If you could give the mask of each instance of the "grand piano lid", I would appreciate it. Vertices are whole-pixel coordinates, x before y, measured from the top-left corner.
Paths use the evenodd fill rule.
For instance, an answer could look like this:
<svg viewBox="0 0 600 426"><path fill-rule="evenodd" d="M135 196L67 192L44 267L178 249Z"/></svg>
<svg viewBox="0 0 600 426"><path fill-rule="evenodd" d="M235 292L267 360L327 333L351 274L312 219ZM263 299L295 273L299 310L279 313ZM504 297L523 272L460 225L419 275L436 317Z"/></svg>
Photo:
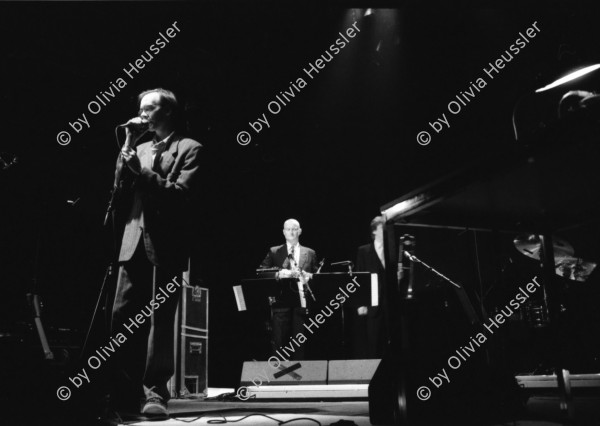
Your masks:
<svg viewBox="0 0 600 426"><path fill-rule="evenodd" d="M600 218L600 144L590 140L568 146L564 145L537 149L537 153L526 155L524 151L514 152L493 165L489 166L483 161L460 170L412 191L380 208L386 222L407 223L426 226L498 230L512 232L534 232L559 230L564 227Z"/></svg>

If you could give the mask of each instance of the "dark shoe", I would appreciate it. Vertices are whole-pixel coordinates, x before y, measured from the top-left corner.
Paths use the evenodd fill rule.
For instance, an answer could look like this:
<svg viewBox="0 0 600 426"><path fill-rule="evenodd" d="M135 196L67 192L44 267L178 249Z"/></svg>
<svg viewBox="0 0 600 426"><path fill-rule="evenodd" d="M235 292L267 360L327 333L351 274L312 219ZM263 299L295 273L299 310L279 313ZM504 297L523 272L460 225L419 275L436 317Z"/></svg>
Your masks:
<svg viewBox="0 0 600 426"><path fill-rule="evenodd" d="M167 405L162 398L158 397L152 397L146 399L144 406L142 410L142 414L150 416L164 417L168 418Z"/></svg>

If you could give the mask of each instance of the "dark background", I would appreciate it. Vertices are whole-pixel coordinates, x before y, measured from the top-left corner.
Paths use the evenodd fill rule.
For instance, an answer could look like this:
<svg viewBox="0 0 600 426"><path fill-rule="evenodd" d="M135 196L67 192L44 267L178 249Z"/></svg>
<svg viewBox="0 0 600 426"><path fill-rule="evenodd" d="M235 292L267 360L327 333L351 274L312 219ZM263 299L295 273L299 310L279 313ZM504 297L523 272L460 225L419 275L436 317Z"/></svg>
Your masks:
<svg viewBox="0 0 600 426"><path fill-rule="evenodd" d="M210 386L235 386L243 360L255 355L261 348L236 312L231 285L252 274L270 246L283 243L281 231L284 219L296 217L303 227L301 242L329 261L354 259L357 246L369 242L369 222L378 212L380 206L416 187L473 161L496 161L494 153L515 148L511 119L514 104L521 96L554 80L574 67L599 62L597 10L582 2L478 2L476 7L464 1L439 3L398 2L396 9L376 8L373 16L363 17L367 4L349 10L338 4L229 3L225 5L181 3L3 3L0 7L0 74L1 153L18 155L18 163L0 174L0 247L2 294L0 301L0 327L18 337L31 317L24 298L37 277L38 291L45 303L44 322L51 331L60 328L76 330L75 346L88 326L111 253L111 230L102 226L118 150L113 128L137 114L136 95L143 90L160 86L174 90L187 110L188 132L205 146L201 209L195 249L196 282L210 288ZM460 114L450 117L451 128L433 135L429 146L420 146L415 139L420 130L431 130L427 123L447 112L447 103L479 76L489 83ZM355 19L362 32L311 81L302 70L317 59ZM541 31L492 81L482 70L503 52L536 20ZM181 32L132 80L123 72L176 20ZM277 116L267 112L267 104L301 76L308 83ZM98 115L90 115L86 105L121 76L128 83ZM247 126L265 112L272 127L257 134ZM67 125L85 112L91 127L77 134ZM66 129L74 136L68 146L59 146L55 134ZM252 143L240 147L235 138L240 130L250 131ZM80 199L73 207L66 201Z"/></svg>

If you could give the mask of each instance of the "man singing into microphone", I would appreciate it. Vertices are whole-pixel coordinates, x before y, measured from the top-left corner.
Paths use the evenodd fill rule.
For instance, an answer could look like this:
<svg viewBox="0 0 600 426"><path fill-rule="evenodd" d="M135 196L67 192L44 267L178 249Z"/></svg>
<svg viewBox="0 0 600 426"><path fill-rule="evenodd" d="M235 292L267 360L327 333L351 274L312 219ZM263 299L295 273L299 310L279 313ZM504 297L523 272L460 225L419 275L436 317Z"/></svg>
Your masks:
<svg viewBox="0 0 600 426"><path fill-rule="evenodd" d="M271 247L260 266L261 269L275 267L280 269L277 275L279 279L292 278L304 282L308 282L317 268L316 254L314 250L300 245L299 240L302 230L298 221L294 219L289 219L284 222L283 231L286 243L280 246ZM272 334L271 341L273 354L284 345L288 344L291 337L295 337L298 333L304 330L302 326L306 318L306 308L285 306L280 300L271 305L272 317ZM292 359L297 360L304 359L304 346L295 350Z"/></svg>
<svg viewBox="0 0 600 426"><path fill-rule="evenodd" d="M199 153L202 146L197 141L183 137L175 131L175 120L178 109L177 99L171 91L158 88L139 94L139 116L126 123L126 141L120 154L124 162L122 200L126 205L119 210L126 222L119 255L119 273L112 315L112 335L123 331L128 340L116 350L117 372L114 394L117 411L140 413L149 416L167 417L167 402L170 397L166 384L174 371L173 340L173 323L181 286L162 303L150 304L161 288L165 287L186 268L189 254L186 239L191 221L190 206L196 194L199 174ZM135 147L135 143L150 131L151 139ZM142 397L145 404L140 405Z"/></svg>

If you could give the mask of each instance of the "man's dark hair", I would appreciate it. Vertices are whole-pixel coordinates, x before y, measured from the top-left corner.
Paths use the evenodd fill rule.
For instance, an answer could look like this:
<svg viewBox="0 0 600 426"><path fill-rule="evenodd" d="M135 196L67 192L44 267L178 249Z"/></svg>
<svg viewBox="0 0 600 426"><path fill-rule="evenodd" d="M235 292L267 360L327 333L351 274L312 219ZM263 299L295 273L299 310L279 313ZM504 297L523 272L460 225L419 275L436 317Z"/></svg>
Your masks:
<svg viewBox="0 0 600 426"><path fill-rule="evenodd" d="M149 94L154 93L159 93L161 100L161 105L167 107L172 114L172 118L176 117L178 113L178 103L177 99L175 95L172 91L161 88L157 88L155 89L147 90L141 93L138 97L138 106L139 106L143 97Z"/></svg>
<svg viewBox="0 0 600 426"><path fill-rule="evenodd" d="M379 225L382 225L382 227L385 223L383 216L375 216L370 223L371 235L373 239L374 237L374 233Z"/></svg>

